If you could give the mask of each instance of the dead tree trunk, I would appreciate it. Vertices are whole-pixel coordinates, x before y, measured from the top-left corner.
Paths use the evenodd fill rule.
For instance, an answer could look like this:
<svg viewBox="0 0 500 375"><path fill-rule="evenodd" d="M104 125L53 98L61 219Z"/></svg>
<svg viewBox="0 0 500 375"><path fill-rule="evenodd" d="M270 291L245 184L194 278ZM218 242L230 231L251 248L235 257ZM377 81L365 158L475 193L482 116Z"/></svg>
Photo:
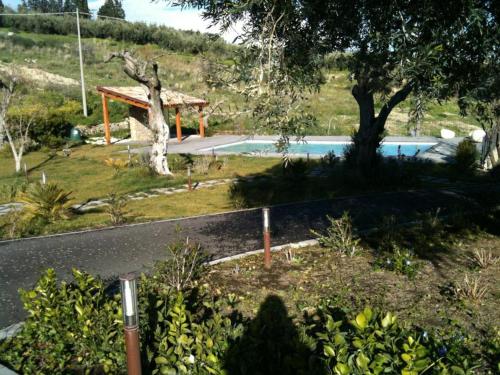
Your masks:
<svg viewBox="0 0 500 375"><path fill-rule="evenodd" d="M153 133L154 138L152 148L150 159L150 164L157 173L161 175L171 175L168 165L167 155L168 149L168 143L170 136L170 131L165 119L163 112L163 105L161 97L161 91L162 87L158 75L158 63L147 61L148 62L141 61L132 56L128 51L118 53L114 53L106 60L109 61L114 58L119 58L124 61L124 72L131 78L136 81L144 87L147 93L149 105L148 110L148 124Z"/></svg>
<svg viewBox="0 0 500 375"><path fill-rule="evenodd" d="M0 149L3 148L6 134L5 129L6 131L6 121L7 111L10 104L11 99L14 92L15 84L15 79L11 79L8 84L0 80L0 90L2 94L2 99L0 103Z"/></svg>

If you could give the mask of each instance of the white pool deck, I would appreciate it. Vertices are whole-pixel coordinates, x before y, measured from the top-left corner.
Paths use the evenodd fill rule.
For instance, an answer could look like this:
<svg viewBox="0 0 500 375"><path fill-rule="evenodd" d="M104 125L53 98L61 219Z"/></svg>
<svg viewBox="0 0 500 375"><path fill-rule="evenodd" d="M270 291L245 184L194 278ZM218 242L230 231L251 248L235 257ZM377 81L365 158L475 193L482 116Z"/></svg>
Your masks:
<svg viewBox="0 0 500 375"><path fill-rule="evenodd" d="M169 140L168 153L203 154L210 154L214 152L219 155L230 154L216 149L218 147L230 144L252 140L255 141L276 141L280 138L277 136L219 135L203 138L196 136L186 136L180 144L174 139ZM446 162L454 153L457 145L463 138L456 138L449 140L433 137L415 137L389 136L384 139L385 142L404 143L434 143L437 144L417 157L430 160L437 162ZM350 142L351 136L307 136L302 140L306 142ZM149 151L149 146L134 148L132 152L137 153ZM280 154L269 153L264 156L280 156ZM303 157L305 155L291 155ZM291 141L296 140L292 138Z"/></svg>

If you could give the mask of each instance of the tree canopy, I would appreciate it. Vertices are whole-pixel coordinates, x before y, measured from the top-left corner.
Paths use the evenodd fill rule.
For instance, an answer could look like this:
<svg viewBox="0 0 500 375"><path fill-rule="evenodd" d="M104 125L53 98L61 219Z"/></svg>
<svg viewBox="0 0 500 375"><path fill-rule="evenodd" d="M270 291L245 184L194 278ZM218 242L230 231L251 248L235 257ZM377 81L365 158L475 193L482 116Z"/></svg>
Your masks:
<svg viewBox="0 0 500 375"><path fill-rule="evenodd" d="M22 0L20 7L23 11L33 11L45 13L60 12L74 12L78 8L80 12L89 13L88 0Z"/></svg>
<svg viewBox="0 0 500 375"><path fill-rule="evenodd" d="M98 12L98 16L104 16L116 18L125 19L125 12L122 6L122 1L120 0L106 0L104 4L99 8Z"/></svg>
<svg viewBox="0 0 500 375"><path fill-rule="evenodd" d="M353 82L352 93L359 106L360 127L353 137L354 145L352 156L356 164L366 170L372 170L377 159L377 150L383 138L386 120L393 109L413 92L425 97L443 99L455 95L473 79L469 71L479 69L490 51L483 48L499 48L482 43L482 35L489 33L498 33L498 3L491 0L355 0L351 1L335 0L234 0L221 2L209 0L185 0L178 2L183 6L195 6L203 9L205 17L226 29L238 22L244 23L242 39L257 42L269 16L280 21L275 26L275 36L283 46L283 69L309 74L321 69L322 57L336 51L345 59Z"/></svg>

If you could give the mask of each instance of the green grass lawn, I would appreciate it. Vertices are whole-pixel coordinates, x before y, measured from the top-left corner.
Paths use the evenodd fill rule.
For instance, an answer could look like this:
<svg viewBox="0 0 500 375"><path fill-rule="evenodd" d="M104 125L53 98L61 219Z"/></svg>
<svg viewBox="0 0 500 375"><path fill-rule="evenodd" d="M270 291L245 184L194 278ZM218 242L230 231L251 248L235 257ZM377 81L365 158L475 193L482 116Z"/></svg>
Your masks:
<svg viewBox="0 0 500 375"><path fill-rule="evenodd" d="M74 147L69 157L64 156L61 151L36 151L28 153L24 158L28 171L28 178L23 174L14 174L14 162L5 149L0 155L0 204L17 200L12 194L13 186L19 191L29 183L40 181L43 172L49 182L53 182L66 191L71 191L71 205L80 204L92 200L107 198L109 194L124 195L137 192L148 192L155 188L180 187L187 183L187 173L186 159L194 162L192 179L194 185L200 181L238 178L237 182L208 188L200 188L190 192L129 201L126 206L126 222L130 223L206 214L237 209L350 195L372 191L387 191L400 189L441 187L453 183L483 181L489 177L478 174L458 174L448 165L421 163L400 164L394 161L384 163L379 176L372 185L363 186L346 171L342 162L336 161L331 166L318 160L296 160L285 171L280 158L251 157L236 155L218 157L214 167L199 169L200 161L213 162L212 156L169 155L169 163L174 175L169 177L155 175L139 163L141 156L133 154L131 167L115 168L106 164L105 160L114 159L128 160L124 145L105 146L83 145ZM109 226L111 222L105 208L101 207L84 213L74 213L69 220L62 220L44 226L24 235L55 233L85 228ZM0 220L0 227L13 219L4 215ZM322 171L320 175L310 173Z"/></svg>
<svg viewBox="0 0 500 375"><path fill-rule="evenodd" d="M187 182L186 170L173 170L174 177L151 176L145 169L136 167L117 170L105 164L105 160L110 158L127 160L127 154L119 151L127 150L125 146L102 146L84 145L72 149L71 157L64 157L61 152L46 152L38 151L27 154L23 160L27 165L29 181L39 181L44 171L49 181L54 182L64 189L72 192L73 200L78 203L93 199L103 198L111 193L123 194L149 190L154 188L179 186ZM201 181L211 179L233 178L237 175L246 175L260 173L280 163L280 159L272 158L252 158L233 156L224 157L224 167L219 170L209 170L207 174L193 172L193 181ZM24 174L16 175L14 171L14 160L8 156L7 149L0 158L0 186L8 186L14 184L21 184L26 181ZM169 159L175 168L174 159L181 159L177 156L171 155ZM3 197L0 201L5 202L7 198Z"/></svg>

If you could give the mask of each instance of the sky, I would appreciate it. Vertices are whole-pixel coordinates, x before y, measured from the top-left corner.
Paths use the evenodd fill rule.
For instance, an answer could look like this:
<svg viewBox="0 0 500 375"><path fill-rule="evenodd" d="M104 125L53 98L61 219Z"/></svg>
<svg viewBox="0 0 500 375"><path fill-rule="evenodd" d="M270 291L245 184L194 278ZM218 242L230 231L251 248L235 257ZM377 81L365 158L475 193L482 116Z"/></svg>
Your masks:
<svg viewBox="0 0 500 375"><path fill-rule="evenodd" d="M140 21L148 23L154 23L169 26L178 29L217 33L220 31L216 28L209 28L210 23L202 19L201 15L201 11L195 9L181 10L180 8L169 6L166 1L158 1L152 2L148 0L121 0L126 14L126 19L130 21ZM223 36L227 41L232 42L238 34L238 28L227 31ZM96 11L104 2L104 0L88 0L89 8ZM16 8L22 0L3 0L3 4Z"/></svg>

